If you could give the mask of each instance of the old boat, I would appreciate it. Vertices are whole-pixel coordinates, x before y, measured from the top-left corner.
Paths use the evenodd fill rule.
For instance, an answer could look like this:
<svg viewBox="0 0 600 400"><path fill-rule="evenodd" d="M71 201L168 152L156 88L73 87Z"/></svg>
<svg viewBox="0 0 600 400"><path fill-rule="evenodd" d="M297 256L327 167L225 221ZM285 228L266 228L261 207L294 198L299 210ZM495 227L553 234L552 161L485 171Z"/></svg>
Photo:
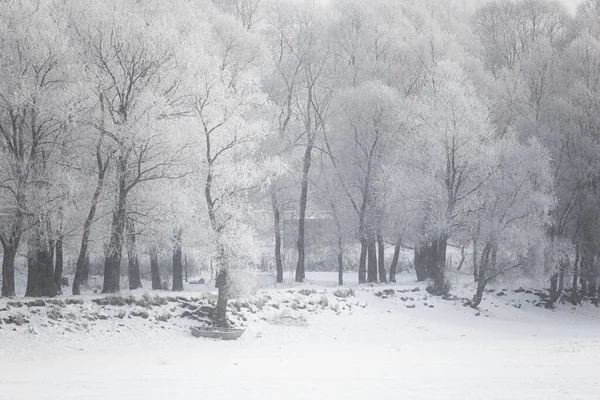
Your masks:
<svg viewBox="0 0 600 400"><path fill-rule="evenodd" d="M228 340L234 340L239 338L245 331L245 329L239 328L225 328L215 327L193 326L191 328L191 332L194 337L200 337L217 339Z"/></svg>

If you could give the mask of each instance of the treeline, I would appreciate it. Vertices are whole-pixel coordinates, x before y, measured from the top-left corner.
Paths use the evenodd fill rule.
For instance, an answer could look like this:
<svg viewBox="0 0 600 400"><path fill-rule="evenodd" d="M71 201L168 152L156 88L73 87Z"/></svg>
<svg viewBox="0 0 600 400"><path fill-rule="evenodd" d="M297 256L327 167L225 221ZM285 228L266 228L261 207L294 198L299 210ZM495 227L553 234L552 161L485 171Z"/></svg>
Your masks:
<svg viewBox="0 0 600 400"><path fill-rule="evenodd" d="M252 210L270 210L278 282L283 281L282 216L293 209L297 216L295 281L304 281L307 256L306 220L313 212L326 213L335 229L340 285L349 247L359 244L358 282L394 281L401 246L413 246L418 280L430 279L429 292L440 295L449 294L447 247L451 244L472 249L472 264L478 287L472 303L478 305L487 284L502 275L527 275L551 281L553 305L568 284L572 286L574 304L583 296L597 296L599 240L598 200L600 104L600 1L585 0L573 16L558 2L539 0L500 1L336 0L328 2L291 0L117 1L12 0L0 2L0 241L3 247L2 296L15 296L15 258L19 251L27 256L27 296L54 296L60 289L64 248L77 254L72 294L77 294L89 268L90 252L104 255L103 293L120 291L122 257L126 253L129 289L140 287L140 254L149 255L153 285L160 288L157 255L166 249L173 254L173 290L181 290L181 247L202 248L215 261L219 291L218 315L224 324L226 299L240 283L239 275L260 258ZM385 265L385 244L396 246L391 266Z"/></svg>

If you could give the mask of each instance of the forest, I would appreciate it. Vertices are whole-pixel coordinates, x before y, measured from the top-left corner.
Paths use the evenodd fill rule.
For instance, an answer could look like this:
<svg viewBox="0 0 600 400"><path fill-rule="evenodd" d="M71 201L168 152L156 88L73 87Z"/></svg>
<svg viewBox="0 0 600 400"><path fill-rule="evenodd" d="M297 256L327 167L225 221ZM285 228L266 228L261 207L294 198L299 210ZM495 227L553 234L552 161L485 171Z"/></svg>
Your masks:
<svg viewBox="0 0 600 400"><path fill-rule="evenodd" d="M214 323L227 326L227 301L246 290L246 275L262 267L274 271L273 283L303 282L309 270L336 271L341 286L345 270L357 274L359 284L395 282L398 272L412 270L433 296L449 296L453 289L449 270L471 271L476 287L469 305L478 307L490 282L527 276L550 287L549 308L566 295L573 305L598 296L600 265L600 0L584 0L573 14L560 2L545 0L326 0L145 0L1 0L0 5L0 242L2 246L2 297L80 295L94 275L102 278L102 294L137 289L147 280L153 289L184 290L184 276L203 275L218 289ZM15 276L20 267L26 272L26 286L21 294ZM462 254L460 265L448 255L451 248ZM414 256L406 266L399 255L407 250Z"/></svg>

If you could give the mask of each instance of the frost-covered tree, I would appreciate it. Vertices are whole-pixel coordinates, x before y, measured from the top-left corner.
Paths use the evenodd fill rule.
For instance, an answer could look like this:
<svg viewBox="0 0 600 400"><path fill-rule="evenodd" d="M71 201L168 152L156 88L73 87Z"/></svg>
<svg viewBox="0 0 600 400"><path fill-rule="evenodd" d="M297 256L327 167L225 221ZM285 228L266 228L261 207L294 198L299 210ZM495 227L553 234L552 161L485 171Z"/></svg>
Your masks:
<svg viewBox="0 0 600 400"><path fill-rule="evenodd" d="M495 150L498 154L498 165L493 174L484 184L479 194L483 204L474 212L473 227L477 225L476 236L478 275L477 291L471 304L475 308L481 303L486 284L500 277L522 274L532 277L543 275L547 252L552 250L547 231L550 221L550 211L555 207L553 182L548 153L536 139L524 144L519 143L514 134L510 133L496 143Z"/></svg>
<svg viewBox="0 0 600 400"><path fill-rule="evenodd" d="M262 140L272 132L269 125L263 117L265 108L268 108L267 97L261 89L260 77L266 64L266 52L257 37L243 28L238 22L229 17L216 14L210 41L203 52L203 62L197 65L191 77L191 94L193 111L190 126L196 136L199 149L198 182L195 183L196 193L203 195L210 228L211 252L217 264L216 284L218 289L218 298L213 318L217 326L228 326L226 310L228 299L241 282L240 278L250 265L257 262L257 248L251 224L248 220L250 205L247 199L249 190L260 186L270 173L265 163L256 153Z"/></svg>
<svg viewBox="0 0 600 400"><path fill-rule="evenodd" d="M0 59L0 66L3 76L0 90L0 196L4 205L0 239L3 249L3 267L2 296L15 296L14 275L14 260L24 235L27 234L28 254L28 282L27 295L36 296L57 294L54 282L52 212L58 209L62 197L54 198L59 193L53 182L53 175L58 169L56 164L60 159L60 151L68 142L67 137L78 112L81 96L77 89L78 72L75 60L70 53L66 31L61 15L50 1L35 2L19 1L0 3L0 41L3 50Z"/></svg>
<svg viewBox="0 0 600 400"><path fill-rule="evenodd" d="M495 172L494 131L488 117L488 110L483 101L478 97L472 84L466 77L459 66L450 62L444 62L439 64L420 96L416 98L413 107L414 118L409 122L409 131L404 149L396 157L392 177L392 185L397 201L408 203L412 214L413 232L418 233L417 248L415 255L415 268L420 279L430 278L433 283L431 291L436 294L447 294L448 288L445 274L447 245L449 240L468 229L468 218L480 205L479 193L486 182Z"/></svg>
<svg viewBox="0 0 600 400"><path fill-rule="evenodd" d="M111 179L108 187L114 194L114 210L112 214L110 241L106 250L103 292L107 293L119 291L120 270L127 210L127 199L131 191L144 182L171 177L170 167L177 162L180 149L172 147L168 137L174 131L169 131L168 117L178 113L181 97L179 85L181 72L176 56L179 34L183 34L175 23L177 14L164 18L170 14L158 4L128 2L104 4L88 4L75 6L71 15L74 24L81 57L85 62L92 85L96 88L98 97L95 114L95 129L110 143L108 150L112 160Z"/></svg>
<svg viewBox="0 0 600 400"><path fill-rule="evenodd" d="M357 230L361 248L359 263L359 283L377 281L377 255L376 244L381 210L377 201L378 191L381 192L377 186L391 148L401 141L401 131L399 111L400 97L396 90L378 82L367 82L357 87L346 90L340 96L340 114L335 121L336 127L333 134L328 137L328 146L337 175L357 218Z"/></svg>

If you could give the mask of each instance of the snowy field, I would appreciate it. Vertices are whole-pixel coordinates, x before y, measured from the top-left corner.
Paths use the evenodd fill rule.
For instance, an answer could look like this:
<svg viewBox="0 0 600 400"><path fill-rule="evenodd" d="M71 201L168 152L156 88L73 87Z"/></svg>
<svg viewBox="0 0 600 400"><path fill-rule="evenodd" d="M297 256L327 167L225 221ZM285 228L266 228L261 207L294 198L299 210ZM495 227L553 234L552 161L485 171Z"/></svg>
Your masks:
<svg viewBox="0 0 600 400"><path fill-rule="evenodd" d="M239 340L230 342L192 338L188 325L175 319L159 324L133 318L120 325L113 319L101 321L86 333L53 329L0 326L0 399L12 400L27 399L338 399L597 399L600 395L600 310L587 304L574 310L569 304L560 304L554 312L533 305L534 297L511 290L487 293L480 311L462 306L460 299L444 300L429 297L410 274L403 275L400 284L355 288L356 298L338 299L333 295L335 274L308 273L310 284L301 286L317 291L306 298L329 297L328 305L304 314L301 324L277 324L261 318L248 322L248 330ZM257 295L269 295L273 302L303 298L290 284L285 287L264 289ZM457 295L470 296L472 289L465 279L457 284ZM352 304L342 311L333 303ZM267 316L268 304L258 315ZM0 303L0 310L8 303L4 298Z"/></svg>

